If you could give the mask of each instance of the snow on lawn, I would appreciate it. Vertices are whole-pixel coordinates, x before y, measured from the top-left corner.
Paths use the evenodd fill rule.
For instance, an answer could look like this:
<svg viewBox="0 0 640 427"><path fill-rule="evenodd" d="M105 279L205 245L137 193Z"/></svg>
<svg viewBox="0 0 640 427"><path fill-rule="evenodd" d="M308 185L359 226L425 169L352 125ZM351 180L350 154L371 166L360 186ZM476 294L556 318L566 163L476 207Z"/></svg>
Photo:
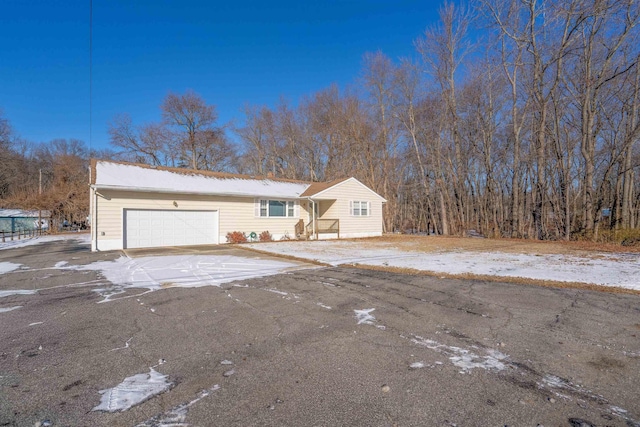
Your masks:
<svg viewBox="0 0 640 427"><path fill-rule="evenodd" d="M123 382L112 388L98 391L102 395L100 404L92 409L94 411L100 411L111 412L124 411L151 398L155 395L159 394L169 389L174 384L168 381L168 376L160 374L151 367L149 374L139 374L125 378Z"/></svg>
<svg viewBox="0 0 640 427"><path fill-rule="evenodd" d="M4 242L0 242L0 250L24 247L34 245L56 241L65 240L76 240L85 245L90 245L90 233L76 233L72 234L50 235L32 237L30 238L21 238L19 241L16 237L14 241L8 240Z"/></svg>
<svg viewBox="0 0 640 427"><path fill-rule="evenodd" d="M265 243L249 245L259 250L324 262L332 265L353 264L406 268L448 274L469 274L511 277L517 277L564 282L578 282L640 290L640 254L622 253L601 253L594 257L552 254L541 254L537 255L494 252L459 251L453 252L408 252L394 247L382 248L377 244L364 240L360 242L346 241L321 241Z"/></svg>
<svg viewBox="0 0 640 427"><path fill-rule="evenodd" d="M177 255L175 256L152 256L137 258L121 257L113 261L101 261L86 265L74 266L59 266L58 269L91 270L99 272L115 286L105 289L95 290L103 295L106 302L115 295L120 294L131 288L141 288L153 291L163 288L174 287L186 287L219 286L224 283L277 274L289 269L299 266L290 262L241 257L225 255Z"/></svg>

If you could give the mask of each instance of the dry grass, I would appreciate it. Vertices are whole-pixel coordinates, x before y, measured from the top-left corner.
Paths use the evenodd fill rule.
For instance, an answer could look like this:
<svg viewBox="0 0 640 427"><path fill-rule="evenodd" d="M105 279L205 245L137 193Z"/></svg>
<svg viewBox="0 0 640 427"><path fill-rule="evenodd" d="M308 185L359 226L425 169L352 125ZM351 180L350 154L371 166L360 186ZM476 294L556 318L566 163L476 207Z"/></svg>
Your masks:
<svg viewBox="0 0 640 427"><path fill-rule="evenodd" d="M392 245L402 250L418 252L449 252L464 251L487 252L497 252L534 255L541 254L576 255L578 256L597 257L602 253L619 253L640 252L640 247L623 247L619 245L598 243L593 242L539 241L520 239L496 239L431 236L387 235L379 238L368 239L368 243L372 246L382 245L387 246Z"/></svg>
<svg viewBox="0 0 640 427"><path fill-rule="evenodd" d="M366 270L382 271L395 273L436 277L451 279L477 280L482 281L520 284L554 288L575 289L620 294L640 295L640 291L638 290L574 282L565 282L515 277L502 276L480 275L470 273L458 274L439 273L408 268L391 267L356 264L354 267Z"/></svg>
<svg viewBox="0 0 640 427"><path fill-rule="evenodd" d="M342 241L352 241L373 249L377 248L386 249L393 247L403 251L427 253L442 252L498 252L514 254L545 255L571 255L594 259L601 258L606 254L640 252L640 247L623 247L619 245L579 241L575 242L559 242L537 241L521 239L495 239L428 236L393 235L389 234L382 237L351 239L342 239ZM469 273L459 274L440 273L407 268L380 266L355 265L357 268L406 274L473 280L531 285L546 287L575 289L622 294L640 295L640 291L630 289L575 282L566 282L516 277L481 275ZM282 258L324 266L330 266L321 262L290 256L277 255ZM246 248L259 253L275 255L272 253ZM606 258L611 259L610 255Z"/></svg>

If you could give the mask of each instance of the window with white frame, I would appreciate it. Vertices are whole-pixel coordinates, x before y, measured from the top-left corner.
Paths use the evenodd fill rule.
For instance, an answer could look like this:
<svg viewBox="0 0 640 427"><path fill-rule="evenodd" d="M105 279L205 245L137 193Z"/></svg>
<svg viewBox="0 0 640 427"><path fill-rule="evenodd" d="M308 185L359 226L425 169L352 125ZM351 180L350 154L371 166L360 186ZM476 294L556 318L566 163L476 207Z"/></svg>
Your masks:
<svg viewBox="0 0 640 427"><path fill-rule="evenodd" d="M350 201L350 211L352 216L370 216L371 209L370 208L370 202L366 201Z"/></svg>
<svg viewBox="0 0 640 427"><path fill-rule="evenodd" d="M256 201L256 216L263 217L297 217L298 206L298 202L294 201L260 199Z"/></svg>

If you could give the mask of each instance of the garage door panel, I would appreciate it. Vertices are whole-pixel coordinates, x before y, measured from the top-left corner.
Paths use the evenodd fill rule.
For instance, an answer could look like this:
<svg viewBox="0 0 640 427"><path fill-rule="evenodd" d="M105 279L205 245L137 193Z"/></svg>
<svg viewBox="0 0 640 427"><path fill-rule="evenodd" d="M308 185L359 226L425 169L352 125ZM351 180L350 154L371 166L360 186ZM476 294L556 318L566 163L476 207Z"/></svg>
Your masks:
<svg viewBox="0 0 640 427"><path fill-rule="evenodd" d="M175 246L207 244L218 244L218 211L189 211L167 210L147 210L125 209L124 222L124 248L131 248Z"/></svg>

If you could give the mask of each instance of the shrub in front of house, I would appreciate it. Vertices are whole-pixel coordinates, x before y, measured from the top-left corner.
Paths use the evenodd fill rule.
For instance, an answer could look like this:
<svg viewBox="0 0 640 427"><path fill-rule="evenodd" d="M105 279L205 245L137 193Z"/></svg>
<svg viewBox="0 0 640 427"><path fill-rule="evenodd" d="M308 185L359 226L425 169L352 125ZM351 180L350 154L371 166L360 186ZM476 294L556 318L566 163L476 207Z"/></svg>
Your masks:
<svg viewBox="0 0 640 427"><path fill-rule="evenodd" d="M259 237L259 241L262 242L269 242L273 241L273 238L270 232L268 231L264 231L260 233Z"/></svg>
<svg viewBox="0 0 640 427"><path fill-rule="evenodd" d="M247 237L245 233L239 231L236 231L232 232L228 232L226 236L226 239L228 243L238 244L239 243L246 243L247 241Z"/></svg>

